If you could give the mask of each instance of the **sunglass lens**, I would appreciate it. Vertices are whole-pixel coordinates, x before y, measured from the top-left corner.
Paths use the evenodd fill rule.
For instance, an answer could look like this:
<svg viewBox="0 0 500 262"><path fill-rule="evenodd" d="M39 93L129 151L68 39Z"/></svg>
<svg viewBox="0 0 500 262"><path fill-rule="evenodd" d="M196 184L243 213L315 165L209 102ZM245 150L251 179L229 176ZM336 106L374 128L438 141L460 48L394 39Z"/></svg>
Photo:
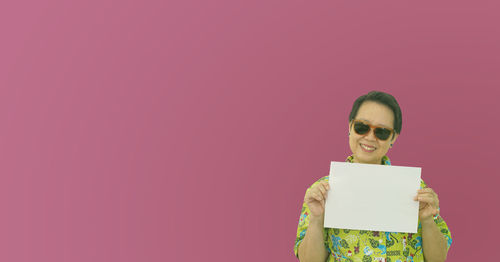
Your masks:
<svg viewBox="0 0 500 262"><path fill-rule="evenodd" d="M380 139L381 140L387 140L389 137L391 133L391 131L387 129L383 128L376 128L374 132L376 137Z"/></svg>
<svg viewBox="0 0 500 262"><path fill-rule="evenodd" d="M355 132L361 135L366 134L368 131L369 133L370 128L369 126L360 122L356 122L354 125L354 128Z"/></svg>

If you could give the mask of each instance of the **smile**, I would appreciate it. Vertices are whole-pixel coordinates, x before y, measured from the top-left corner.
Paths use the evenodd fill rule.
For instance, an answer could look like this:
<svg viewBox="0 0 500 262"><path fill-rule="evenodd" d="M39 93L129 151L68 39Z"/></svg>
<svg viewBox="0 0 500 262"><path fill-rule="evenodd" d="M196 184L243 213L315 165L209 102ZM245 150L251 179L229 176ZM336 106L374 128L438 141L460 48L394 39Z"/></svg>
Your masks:
<svg viewBox="0 0 500 262"><path fill-rule="evenodd" d="M364 144L360 144L360 147L366 152L373 152L376 148L372 146L369 146Z"/></svg>

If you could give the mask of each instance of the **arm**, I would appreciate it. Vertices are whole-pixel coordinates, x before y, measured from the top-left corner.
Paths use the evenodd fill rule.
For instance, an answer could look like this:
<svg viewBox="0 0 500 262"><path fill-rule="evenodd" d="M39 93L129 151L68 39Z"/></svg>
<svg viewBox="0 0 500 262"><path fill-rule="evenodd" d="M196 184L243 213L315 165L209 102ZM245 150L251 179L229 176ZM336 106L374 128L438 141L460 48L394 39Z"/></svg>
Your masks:
<svg viewBox="0 0 500 262"><path fill-rule="evenodd" d="M443 235L434 221L432 217L425 220L421 221L422 227L422 246L424 254L425 260L429 262L439 261L445 261L446 259L448 250L447 245L447 241Z"/></svg>
<svg viewBox="0 0 500 262"><path fill-rule="evenodd" d="M416 199L420 202L419 213L419 217L422 227L422 246L425 260L429 262L438 262L445 261L447 256L448 248L447 240L432 217L439 214L439 200L437 194L430 188L419 189Z"/></svg>
<svg viewBox="0 0 500 262"><path fill-rule="evenodd" d="M303 262L326 261L328 253L324 245L323 232L323 217L319 217L315 218L311 217L309 222L309 226L307 230L304 238L299 246L299 261Z"/></svg>
<svg viewBox="0 0 500 262"><path fill-rule="evenodd" d="M330 189L328 181L321 179L315 183L306 191L303 208L298 230L295 251L297 256L301 262L325 262L329 254L325 245L324 232L324 216L325 202L328 190Z"/></svg>

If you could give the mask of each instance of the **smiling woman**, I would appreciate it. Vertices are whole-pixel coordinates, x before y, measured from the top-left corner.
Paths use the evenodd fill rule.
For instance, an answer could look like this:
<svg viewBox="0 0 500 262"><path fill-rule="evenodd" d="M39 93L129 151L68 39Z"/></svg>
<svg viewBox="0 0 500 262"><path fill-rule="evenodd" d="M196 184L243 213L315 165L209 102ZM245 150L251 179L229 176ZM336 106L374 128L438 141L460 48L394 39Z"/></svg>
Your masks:
<svg viewBox="0 0 500 262"><path fill-rule="evenodd" d="M320 179L307 189L297 231L297 237L295 242L294 251L300 261L396 261L444 261L452 241L450 232L445 222L439 215L439 202L437 194L421 180L421 188L413 200L420 202L418 230L416 234L396 232L383 232L330 228L324 228L324 219L325 201L328 191L335 189L330 188L327 176ZM402 116L400 108L395 98L391 95L386 93L373 91L358 98L354 103L349 118L349 145L352 153L345 161L354 163L392 165L386 154L396 141L401 132L402 124Z"/></svg>
<svg viewBox="0 0 500 262"><path fill-rule="evenodd" d="M387 94L378 92L373 92L359 98L355 102L349 118L349 143L353 156L353 162L358 163L367 163L376 164L381 163L381 159L385 155L395 142L401 130L401 111L395 99Z"/></svg>

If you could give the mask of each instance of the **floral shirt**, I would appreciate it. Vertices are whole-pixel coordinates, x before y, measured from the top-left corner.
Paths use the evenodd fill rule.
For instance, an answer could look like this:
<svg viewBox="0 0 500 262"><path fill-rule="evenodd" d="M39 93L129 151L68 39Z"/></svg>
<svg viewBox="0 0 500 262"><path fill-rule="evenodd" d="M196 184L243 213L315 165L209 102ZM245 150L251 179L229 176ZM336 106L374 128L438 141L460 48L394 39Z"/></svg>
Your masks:
<svg viewBox="0 0 500 262"><path fill-rule="evenodd" d="M344 261L363 262L376 261L391 262L424 261L422 246L422 227L419 221L417 233L383 232L377 231L355 230L332 228L324 228L324 243L329 255L327 261ZM298 258L298 248L304 237L309 223L309 209L304 202L302 209L297 230L297 235L294 247L295 254ZM434 220L440 230L447 240L448 250L452 242L451 234L444 220L438 215ZM387 165L391 164L387 156L382 157L382 164ZM314 183L311 187L317 183L324 180L328 181L329 177L325 176ZM421 180L421 188L427 187L425 183ZM352 155L345 160L352 163Z"/></svg>

